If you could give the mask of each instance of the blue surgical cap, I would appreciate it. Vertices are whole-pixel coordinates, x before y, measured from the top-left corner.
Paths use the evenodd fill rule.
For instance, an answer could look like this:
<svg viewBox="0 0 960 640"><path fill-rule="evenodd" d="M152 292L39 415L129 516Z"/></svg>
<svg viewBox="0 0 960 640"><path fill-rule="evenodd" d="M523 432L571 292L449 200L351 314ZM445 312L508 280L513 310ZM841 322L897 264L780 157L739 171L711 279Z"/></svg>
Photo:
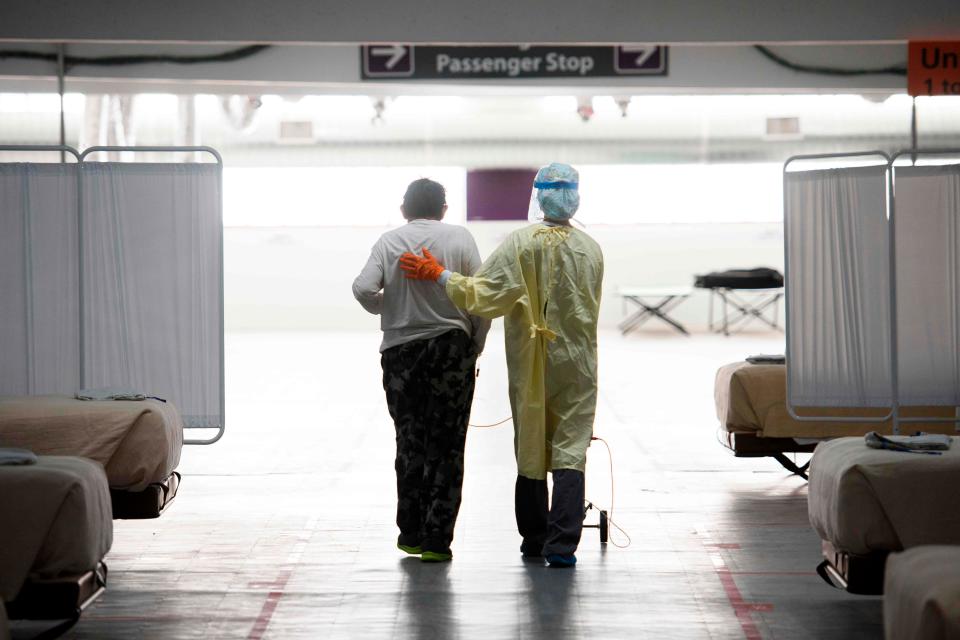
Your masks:
<svg viewBox="0 0 960 640"><path fill-rule="evenodd" d="M579 176L578 171L569 165L560 163L552 163L538 171L533 185L537 190L537 197L539 206L545 217L561 220L566 220L573 217L579 206L579 194L578 190Z"/></svg>

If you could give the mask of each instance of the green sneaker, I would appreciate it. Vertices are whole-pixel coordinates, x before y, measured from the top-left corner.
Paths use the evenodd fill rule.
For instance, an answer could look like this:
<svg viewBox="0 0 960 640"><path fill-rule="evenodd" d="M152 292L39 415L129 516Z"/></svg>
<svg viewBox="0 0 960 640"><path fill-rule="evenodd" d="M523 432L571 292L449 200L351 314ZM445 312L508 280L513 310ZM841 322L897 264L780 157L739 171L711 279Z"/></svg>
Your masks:
<svg viewBox="0 0 960 640"><path fill-rule="evenodd" d="M426 562L447 562L452 560L452 554L448 553L441 553L429 551L424 551L421 556L421 561Z"/></svg>
<svg viewBox="0 0 960 640"><path fill-rule="evenodd" d="M397 543L397 548L406 553L410 555L419 555L423 552L420 546L410 546Z"/></svg>

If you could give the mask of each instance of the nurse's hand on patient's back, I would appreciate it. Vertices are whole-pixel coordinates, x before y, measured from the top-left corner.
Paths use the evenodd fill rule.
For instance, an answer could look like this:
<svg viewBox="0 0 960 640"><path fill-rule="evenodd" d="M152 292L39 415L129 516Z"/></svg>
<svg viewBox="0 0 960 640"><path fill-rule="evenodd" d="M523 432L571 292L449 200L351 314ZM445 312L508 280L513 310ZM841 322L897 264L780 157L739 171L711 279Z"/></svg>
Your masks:
<svg viewBox="0 0 960 640"><path fill-rule="evenodd" d="M405 277L411 279L437 281L445 269L428 250L429 249L422 249L423 257L421 257L409 252L404 253L400 258L400 268L406 272Z"/></svg>

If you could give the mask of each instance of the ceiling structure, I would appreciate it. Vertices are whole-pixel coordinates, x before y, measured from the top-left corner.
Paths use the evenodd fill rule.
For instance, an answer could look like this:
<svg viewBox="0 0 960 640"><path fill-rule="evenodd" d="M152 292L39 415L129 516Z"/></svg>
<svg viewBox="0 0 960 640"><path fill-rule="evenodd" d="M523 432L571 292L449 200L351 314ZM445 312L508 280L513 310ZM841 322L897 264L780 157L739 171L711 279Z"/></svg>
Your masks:
<svg viewBox="0 0 960 640"><path fill-rule="evenodd" d="M595 95L623 90L633 93L764 92L896 92L903 87L907 40L960 37L960 16L954 0L927 0L913 4L895 0L809 0L802 2L759 0L596 0L555 0L548 4L510 0L424 2L420 0L274 0L171 0L161 3L131 3L125 0L87 0L79 4L51 0L7 0L0 4L0 81L8 91L51 91L58 73L55 55L62 46L67 58L68 90L87 92L270 93L363 93L369 95L425 94L432 95L502 92L552 95L559 89L591 89ZM530 79L442 82L416 81L362 82L358 44L518 44L522 43L620 45L652 43L670 45L668 74L654 77ZM225 56L218 62L116 62L132 56ZM43 61L11 57L10 53L33 52L55 57Z"/></svg>
<svg viewBox="0 0 960 640"><path fill-rule="evenodd" d="M458 162L479 165L501 162L505 147L517 158L564 154L594 162L753 160L777 159L795 151L826 150L845 145L903 146L909 141L911 106L904 93L907 40L960 37L960 15L953 0L932 0L910 4L888 0L810 0L803 3L765 0L619 0L534 2L451 0L439 4L405 0L326 1L306 0L171 0L160 4L107 0L66 3L51 0L7 0L0 5L0 92L57 92L60 54L64 55L64 89L69 94L138 96L126 101L131 141L171 143L170 132L187 127L207 143L229 149L235 162L248 163L271 154L287 163ZM360 44L513 44L525 42L614 46L635 43L669 44L669 67L659 76L369 81L362 78ZM56 141L58 113L6 109L0 135L5 142ZM959 133L951 115L954 102L920 101L920 138L953 141ZM66 113L67 137L79 144L92 125L82 106ZM170 95L240 95L240 112L224 112L222 100L201 97L189 106Z"/></svg>
<svg viewBox="0 0 960 640"><path fill-rule="evenodd" d="M114 93L168 92L173 93L267 93L399 95L550 95L583 91L595 95L621 93L822 93L850 92L890 94L905 89L906 44L778 45L761 49L754 45L669 46L665 74L653 76L523 78L426 80L422 79L362 80L360 47L353 45L276 45L254 48L233 48L227 45L70 43L62 46L66 56L67 91ZM0 43L0 82L7 91L56 91L58 70L57 53L62 45L51 43ZM199 62L210 57L239 54L228 61ZM149 62L159 56L182 62Z"/></svg>
<svg viewBox="0 0 960 640"><path fill-rule="evenodd" d="M776 0L553 0L549 3L510 0L448 0L439 3L416 0L176 0L131 3L127 0L87 0L78 3L53 0L5 0L0 6L0 40L52 42L247 43L298 44L421 43L449 44L584 43L658 43L681 44L901 42L916 38L947 39L960 35L960 19L955 0L927 0L907 3L900 0L807 0L803 2Z"/></svg>

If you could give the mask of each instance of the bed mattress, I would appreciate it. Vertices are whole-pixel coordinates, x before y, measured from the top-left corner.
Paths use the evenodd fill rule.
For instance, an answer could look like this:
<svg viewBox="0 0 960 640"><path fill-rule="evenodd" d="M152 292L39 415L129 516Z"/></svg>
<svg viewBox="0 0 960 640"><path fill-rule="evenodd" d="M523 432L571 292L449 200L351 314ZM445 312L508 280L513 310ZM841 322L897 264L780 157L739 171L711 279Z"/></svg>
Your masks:
<svg viewBox="0 0 960 640"><path fill-rule="evenodd" d="M811 461L808 505L809 521L822 539L832 544L837 550L856 555L895 551L930 544L960 544L960 438L954 437L951 449L938 456L907 453L867 448L861 437L835 439L818 445Z"/></svg>
<svg viewBox="0 0 960 640"><path fill-rule="evenodd" d="M141 492L151 484L165 481L178 465L183 444L182 420L173 404L153 400L139 401L82 401L66 396L31 396L0 399L0 446L29 449L40 455L65 455L86 457L103 464L110 488Z"/></svg>
<svg viewBox="0 0 960 640"><path fill-rule="evenodd" d="M0 529L0 600L7 601L14 599L28 579L47 579L65 575L81 574L95 569L111 547L113 534L111 503L105 474L101 464L88 459L75 457L41 456L37 464L18 466L0 466L0 513L5 514L3 525Z"/></svg>
<svg viewBox="0 0 960 640"><path fill-rule="evenodd" d="M890 640L960 640L960 558L960 546L923 546L889 556L887 563L883 604L885 637Z"/></svg>
<svg viewBox="0 0 960 640"><path fill-rule="evenodd" d="M782 365L750 364L744 361L721 366L715 378L715 403L717 415L722 429L729 433L747 433L766 438L806 438L819 439L864 434L870 431L892 433L890 421L871 423L813 422L797 421L788 414L786 406L786 367ZM799 413L804 416L882 416L887 413L885 409L805 408ZM952 409L928 407L908 407L903 410L905 415L951 417ZM924 425L923 429L930 432L954 433L954 424ZM910 424L904 424L902 428L914 430Z"/></svg>

